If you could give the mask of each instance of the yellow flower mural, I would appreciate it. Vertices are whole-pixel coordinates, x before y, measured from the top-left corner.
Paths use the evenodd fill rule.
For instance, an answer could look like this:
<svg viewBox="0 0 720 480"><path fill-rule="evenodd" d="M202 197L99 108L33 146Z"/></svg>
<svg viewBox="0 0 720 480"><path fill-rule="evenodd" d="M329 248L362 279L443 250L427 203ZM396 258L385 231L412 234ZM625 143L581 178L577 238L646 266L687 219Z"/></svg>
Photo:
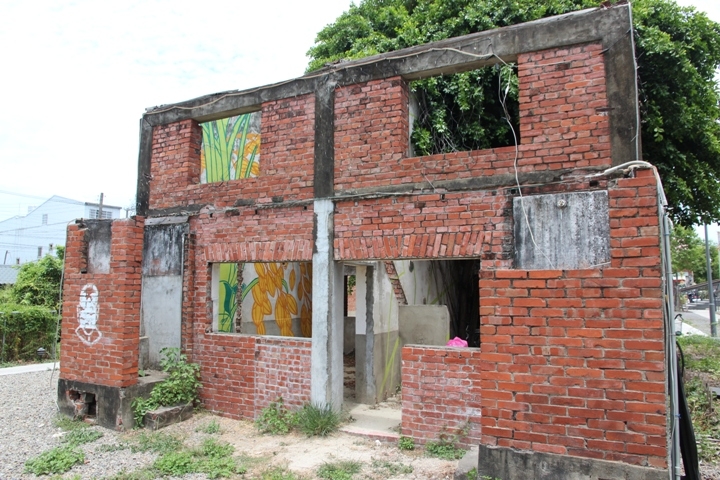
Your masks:
<svg viewBox="0 0 720 480"><path fill-rule="evenodd" d="M292 328L293 320L300 312L300 333L304 336L311 336L312 310L311 304L312 300L312 269L310 263L255 263L245 265L249 269L251 264L256 276L247 285L243 284L241 288L242 301L251 300L250 315L257 334L263 335L267 333L265 318L269 316L274 319L279 329L280 335L287 336L295 336ZM244 278L253 277L247 269Z"/></svg>

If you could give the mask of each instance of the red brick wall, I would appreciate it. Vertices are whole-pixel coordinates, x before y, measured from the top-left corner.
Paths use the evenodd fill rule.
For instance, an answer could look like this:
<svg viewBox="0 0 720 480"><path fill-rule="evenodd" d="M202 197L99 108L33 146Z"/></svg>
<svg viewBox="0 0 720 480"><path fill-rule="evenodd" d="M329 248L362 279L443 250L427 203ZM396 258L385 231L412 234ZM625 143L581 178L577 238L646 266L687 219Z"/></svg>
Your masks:
<svg viewBox="0 0 720 480"><path fill-rule="evenodd" d="M338 88L335 92L335 188L340 190L390 184L398 181L397 163L408 153L408 98L407 85L399 76L355 85Z"/></svg>
<svg viewBox="0 0 720 480"><path fill-rule="evenodd" d="M290 408L298 408L310 401L311 343L311 339L296 339L272 337L258 337L256 343L257 358L256 363L255 398L255 415L259 414L261 410L281 397L285 405Z"/></svg>
<svg viewBox="0 0 720 480"><path fill-rule="evenodd" d="M656 202L656 183L651 170L637 171L637 178L620 179L609 191L610 205L611 265L603 270L481 270L480 286L482 397L482 444L621 461L634 464L666 467L666 385L658 217Z"/></svg>
<svg viewBox="0 0 720 480"><path fill-rule="evenodd" d="M203 385L201 392L201 399L206 409L234 418L254 419L261 410L281 396L287 407L296 408L309 401L310 393L310 340L287 338L226 334L203 334L199 337L196 348L195 361L201 365L201 378Z"/></svg>
<svg viewBox="0 0 720 480"><path fill-rule="evenodd" d="M412 437L420 444L424 444L428 441L437 441L441 435L457 436L458 443L467 447L480 443L481 435L481 399L484 394L481 386L480 357L480 349L440 347L409 345L402 348L402 435Z"/></svg>
<svg viewBox="0 0 720 480"><path fill-rule="evenodd" d="M193 360L201 365L201 378L202 386L200 397L203 404L210 411L217 412L232 418L254 418L255 370L255 356L256 337L243 335L203 333L196 339Z"/></svg>
<svg viewBox="0 0 720 480"><path fill-rule="evenodd" d="M369 200L358 202L337 202L335 218L335 258L344 260L361 259L435 258L464 257L502 260L509 257L512 250L512 220L507 210L512 208L511 198L503 191L480 191L438 194L410 195L401 199L389 198Z"/></svg>
<svg viewBox="0 0 720 480"><path fill-rule="evenodd" d="M364 259L478 257L488 260L504 260L511 251L509 199L503 190L478 192L413 194L411 184L423 184L433 190L436 182L515 174L515 147L406 158L407 124L399 120L408 118L406 87L396 78L338 90L336 105L336 185L337 190L408 184L408 195L337 203L335 219L335 259ZM611 165L604 66L600 45L592 44L519 55L518 70L520 86L520 140L517 163L518 172L604 166ZM363 95L368 95L367 105L359 103ZM377 128L395 128L379 134ZM384 96L378 87L386 88Z"/></svg>
<svg viewBox="0 0 720 480"><path fill-rule="evenodd" d="M64 274L62 338L60 378L114 387L126 387L137 383L138 370L142 244L144 220L141 216L130 219L112 221L110 272L106 274L80 273L87 268L87 245L85 241L85 230L76 224L69 225ZM77 310L81 291L86 284L94 284L98 291L98 315L97 328L103 336L91 345L84 344L74 330L78 327Z"/></svg>
<svg viewBox="0 0 720 480"><path fill-rule="evenodd" d="M151 163L150 198L150 209L161 209L190 204L209 204L219 208L232 207L239 198L268 204L273 196L281 196L285 201L313 199L314 121L314 95L305 95L296 98L267 102L262 105L260 159L260 173L259 177L200 185L200 149L202 138L200 126L192 120L154 127Z"/></svg>

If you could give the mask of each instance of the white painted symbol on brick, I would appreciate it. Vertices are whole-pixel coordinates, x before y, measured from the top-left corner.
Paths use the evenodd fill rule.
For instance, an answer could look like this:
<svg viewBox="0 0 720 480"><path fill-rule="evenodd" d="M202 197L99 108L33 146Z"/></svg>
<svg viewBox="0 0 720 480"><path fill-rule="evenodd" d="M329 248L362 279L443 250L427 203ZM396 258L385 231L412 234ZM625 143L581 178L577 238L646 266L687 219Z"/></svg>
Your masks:
<svg viewBox="0 0 720 480"><path fill-rule="evenodd" d="M77 316L79 325L75 331L82 342L89 346L98 342L102 337L102 333L97 328L97 324L99 311L98 298L98 288L93 284L86 284L81 291L79 302L77 309Z"/></svg>

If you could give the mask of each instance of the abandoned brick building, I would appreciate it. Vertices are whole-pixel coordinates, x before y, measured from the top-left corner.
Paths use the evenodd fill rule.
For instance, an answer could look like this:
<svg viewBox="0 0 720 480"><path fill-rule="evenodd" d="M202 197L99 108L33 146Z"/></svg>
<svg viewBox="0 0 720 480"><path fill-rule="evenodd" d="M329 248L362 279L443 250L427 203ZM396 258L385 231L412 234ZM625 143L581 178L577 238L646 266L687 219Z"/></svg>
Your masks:
<svg viewBox="0 0 720 480"><path fill-rule="evenodd" d="M65 270L61 370L58 397L65 412L78 402L97 415L97 422L115 429L131 426L130 399L148 390L137 371L156 367L162 347L179 347L201 367L201 399L206 409L235 418L251 419L279 396L292 408L311 402L343 407L343 353L355 352L354 400L373 404L402 387L402 433L423 444L445 432L461 432L464 445L480 445L480 473L505 478L530 478L510 474L528 454L550 469L559 460L565 472L585 468L616 478L663 478L672 474L677 458L672 426L671 351L664 307L662 190L653 168L635 161L641 157L630 5L578 12L338 64L293 80L245 91L225 92L148 110L142 118L136 217L122 220L82 220L69 227ZM516 63L519 81L519 128L517 144L485 150L414 156L410 146L413 80L487 67L500 62ZM347 311L348 275L354 275L355 312ZM445 347L449 336L469 339L469 348Z"/></svg>

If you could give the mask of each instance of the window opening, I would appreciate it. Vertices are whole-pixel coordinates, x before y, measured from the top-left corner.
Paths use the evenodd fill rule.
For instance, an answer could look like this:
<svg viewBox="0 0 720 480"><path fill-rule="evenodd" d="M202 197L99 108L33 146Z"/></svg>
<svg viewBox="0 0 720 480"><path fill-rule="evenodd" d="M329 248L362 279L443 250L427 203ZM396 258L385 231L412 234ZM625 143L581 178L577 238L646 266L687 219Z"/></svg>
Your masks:
<svg viewBox="0 0 720 480"><path fill-rule="evenodd" d="M260 129L261 111L231 117L207 122L201 124L202 133L201 154L201 184L233 180L244 178L253 178L259 176L260 148Z"/></svg>
<svg viewBox="0 0 720 480"><path fill-rule="evenodd" d="M42 217L42 225L47 225L48 223L48 214L43 214Z"/></svg>
<svg viewBox="0 0 720 480"><path fill-rule="evenodd" d="M280 263L221 263L213 264L212 296L215 331L225 333L236 333L306 337L310 337L312 333L312 264L308 262L284 262Z"/></svg>
<svg viewBox="0 0 720 480"><path fill-rule="evenodd" d="M90 218L93 219L112 219L112 212L107 210L103 210L101 214L99 209L95 208L91 208L90 211Z"/></svg>
<svg viewBox="0 0 720 480"><path fill-rule="evenodd" d="M517 65L503 64L451 75L431 77L410 82L410 154L419 156L494 148L515 145L513 132L506 118L508 113L519 142L519 113Z"/></svg>

